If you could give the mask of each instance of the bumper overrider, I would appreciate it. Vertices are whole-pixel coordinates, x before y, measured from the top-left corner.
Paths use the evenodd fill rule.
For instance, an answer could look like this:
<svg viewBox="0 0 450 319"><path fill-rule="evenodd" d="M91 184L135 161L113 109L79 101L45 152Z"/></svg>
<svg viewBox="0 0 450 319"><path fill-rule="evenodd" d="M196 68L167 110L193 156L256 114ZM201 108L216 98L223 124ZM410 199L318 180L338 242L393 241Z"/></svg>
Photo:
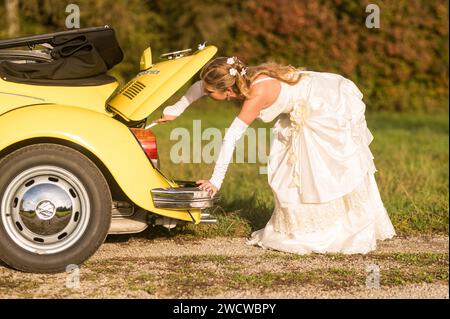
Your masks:
<svg viewBox="0 0 450 319"><path fill-rule="evenodd" d="M177 210L186 210L195 208L198 209L205 209L213 207L218 201L220 197L216 195L212 198L209 195L207 191L202 190L195 186L197 183L190 181L175 181L180 186L178 187L156 188L151 190L154 207ZM201 223L214 223L218 221L206 212L202 212L201 217Z"/></svg>

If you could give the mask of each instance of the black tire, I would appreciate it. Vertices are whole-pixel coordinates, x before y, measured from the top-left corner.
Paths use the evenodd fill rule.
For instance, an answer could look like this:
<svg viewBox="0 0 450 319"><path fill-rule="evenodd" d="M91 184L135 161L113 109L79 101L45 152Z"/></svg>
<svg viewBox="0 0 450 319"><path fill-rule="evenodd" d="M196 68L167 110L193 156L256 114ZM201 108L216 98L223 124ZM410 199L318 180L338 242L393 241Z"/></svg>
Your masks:
<svg viewBox="0 0 450 319"><path fill-rule="evenodd" d="M67 266L72 264L79 265L95 253L104 241L110 228L112 207L112 197L107 183L101 172L91 160L76 150L65 146L54 144L37 144L19 149L0 160L0 259L11 267L21 271L39 273L65 272ZM20 176L25 176L34 170L38 170L43 167L48 167L56 169L62 172L69 172L71 177L76 177L66 182L63 177L58 183L70 186L70 181L76 180L79 187L74 189L82 189L81 195L77 194L71 196L79 200L83 199L84 206L80 204L79 207L88 207L91 209L77 209L81 212L74 212L74 205L70 206L64 213L58 214L59 205L48 200L41 201L36 205L34 210L25 210L24 202L28 191L11 191L17 185L25 185L20 182L15 183ZM49 242L47 248L52 244L64 250L58 251L44 248L38 252L32 251L33 245L45 245L45 242L35 242L21 235L26 224L25 213L30 214L32 222L28 222L31 228L46 235L54 230L54 224L60 222L61 218L66 218L64 222L70 224L74 235L69 234L58 242ZM46 215L50 210L52 214L51 220L47 220L50 229L45 229L42 212ZM56 187L42 181L41 187ZM18 198L17 194L24 194L17 209ZM50 196L53 200L59 198L56 191ZM15 197L14 203L7 199ZM19 220L14 220L10 215L16 216ZM43 193L39 193L40 197L47 196ZM73 189L65 195L72 194ZM36 186L34 193L38 193ZM57 236L51 232L50 236ZM17 224L17 229L12 228ZM68 244L63 244L65 239ZM31 248L27 246L28 242Z"/></svg>

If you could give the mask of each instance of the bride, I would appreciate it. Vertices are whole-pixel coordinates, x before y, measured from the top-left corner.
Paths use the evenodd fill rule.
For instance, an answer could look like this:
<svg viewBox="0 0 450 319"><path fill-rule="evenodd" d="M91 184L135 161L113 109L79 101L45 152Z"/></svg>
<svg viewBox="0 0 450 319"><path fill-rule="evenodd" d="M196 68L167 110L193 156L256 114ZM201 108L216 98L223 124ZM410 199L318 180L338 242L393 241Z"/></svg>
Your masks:
<svg viewBox="0 0 450 319"><path fill-rule="evenodd" d="M275 206L272 216L264 228L252 233L247 244L298 254L336 252L348 254L365 253L376 249L376 240L392 238L396 233L381 199L374 175L376 171L369 145L373 139L364 119L365 105L362 100L363 95L352 81L338 74L303 70L270 62L248 68L236 57L219 57L208 63L201 71L201 80L194 83L177 103L164 109L162 117L153 122L164 122L174 120L193 102L205 94L217 100L236 99L244 101L240 112L227 130L211 179L196 181L200 188L209 192L210 196L214 196L220 188L237 141L256 118L268 123L275 120L273 130L275 137L271 147L267 167L268 181L274 196Z"/></svg>

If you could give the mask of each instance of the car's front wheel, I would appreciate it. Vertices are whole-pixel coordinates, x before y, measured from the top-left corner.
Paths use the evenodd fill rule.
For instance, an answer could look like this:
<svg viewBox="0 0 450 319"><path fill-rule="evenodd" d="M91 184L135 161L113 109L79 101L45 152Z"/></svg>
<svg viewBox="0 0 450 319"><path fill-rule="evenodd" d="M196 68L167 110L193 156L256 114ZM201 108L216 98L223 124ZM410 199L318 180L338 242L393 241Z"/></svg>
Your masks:
<svg viewBox="0 0 450 319"><path fill-rule="evenodd" d="M78 151L65 146L53 144L38 144L22 148L10 154L0 161L0 259L13 268L30 272L57 272L64 271L68 265L74 264L78 265L90 257L104 241L107 235L111 221L112 201L108 184L100 171L92 161Z"/></svg>

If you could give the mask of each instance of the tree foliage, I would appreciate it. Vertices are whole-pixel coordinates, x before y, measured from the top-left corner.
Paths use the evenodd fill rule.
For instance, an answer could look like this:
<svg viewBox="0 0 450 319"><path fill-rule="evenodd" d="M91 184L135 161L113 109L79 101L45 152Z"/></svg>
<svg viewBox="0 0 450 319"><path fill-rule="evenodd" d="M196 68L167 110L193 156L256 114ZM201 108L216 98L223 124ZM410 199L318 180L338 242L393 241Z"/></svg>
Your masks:
<svg viewBox="0 0 450 319"><path fill-rule="evenodd" d="M151 45L154 59L164 52L189 48L206 41L219 47L219 56L236 56L250 65L272 60L282 63L305 67L312 70L339 73L355 81L362 91L368 108L376 110L446 110L448 101L448 1L417 0L378 1L381 25L379 29L370 29L365 26L367 0L247 0L243 1L231 0L186 0L182 1L164 0L131 0L123 1L101 0L77 0L81 10L81 27L109 24L115 28L126 55L125 61L114 70L115 74L123 79L129 78L136 72L140 55L145 47ZM72 1L60 0L20 0L21 35L55 31L63 29L66 15L65 8ZM0 36L5 37L5 19L0 19ZM5 15L4 5L0 10L1 18Z"/></svg>

